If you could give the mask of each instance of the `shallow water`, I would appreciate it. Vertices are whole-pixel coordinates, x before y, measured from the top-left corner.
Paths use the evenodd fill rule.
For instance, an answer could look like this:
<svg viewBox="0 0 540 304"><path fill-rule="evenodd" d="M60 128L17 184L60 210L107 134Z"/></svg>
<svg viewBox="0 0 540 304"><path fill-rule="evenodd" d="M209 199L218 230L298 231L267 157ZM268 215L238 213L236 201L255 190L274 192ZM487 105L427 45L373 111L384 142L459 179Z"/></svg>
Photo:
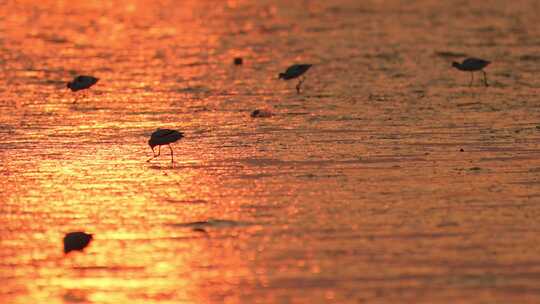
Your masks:
<svg viewBox="0 0 540 304"><path fill-rule="evenodd" d="M228 1L116 1L106 4L96 1L6 1L0 8L0 190L0 302L6 303L515 303L540 302L540 242L538 218L540 214L540 54L539 2L533 1L493 1L449 3L438 1ZM148 135L158 127L182 130L186 137L173 145L176 163L171 165L167 147L161 157L149 163ZM473 87L468 87L469 75L450 68L450 63L472 55L493 61L487 69L490 88L481 87L479 74ZM313 63L301 95L295 93L294 82L277 81L277 74L296 61ZM63 256L63 234L79 229L95 235L87 250ZM75 74L91 74L102 80L87 92L72 94L64 86ZM270 110L272 117L251 118L254 109ZM231 64L236 56L245 58L242 67Z"/></svg>

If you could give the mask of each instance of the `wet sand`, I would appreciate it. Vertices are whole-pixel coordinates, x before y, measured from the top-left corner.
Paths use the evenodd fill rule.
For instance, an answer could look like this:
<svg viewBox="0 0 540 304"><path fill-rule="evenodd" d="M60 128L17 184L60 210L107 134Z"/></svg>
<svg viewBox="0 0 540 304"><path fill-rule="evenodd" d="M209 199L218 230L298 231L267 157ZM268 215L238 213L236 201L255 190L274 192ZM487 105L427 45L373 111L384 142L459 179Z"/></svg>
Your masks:
<svg viewBox="0 0 540 304"><path fill-rule="evenodd" d="M0 303L536 303L540 302L540 147L540 33L537 1L482 1L453 3L386 1L239 1L221 1L116 1L112 3L7 1L0 9L0 279ZM174 144L176 164L171 165L166 147L161 157L149 163L148 136L158 127L182 130L186 137ZM467 56L481 57L493 62L487 69L490 88L483 87L478 73L474 87L468 87L470 75L451 68L451 63ZM277 75L292 63L313 63L301 95L296 94L294 82L277 81ZM82 230L95 235L87 250L63 255L62 238L67 232ZM72 94L64 85L77 74L91 74L102 79L87 92ZM254 109L270 110L271 117L250 118ZM243 57L244 65L233 66L233 57Z"/></svg>

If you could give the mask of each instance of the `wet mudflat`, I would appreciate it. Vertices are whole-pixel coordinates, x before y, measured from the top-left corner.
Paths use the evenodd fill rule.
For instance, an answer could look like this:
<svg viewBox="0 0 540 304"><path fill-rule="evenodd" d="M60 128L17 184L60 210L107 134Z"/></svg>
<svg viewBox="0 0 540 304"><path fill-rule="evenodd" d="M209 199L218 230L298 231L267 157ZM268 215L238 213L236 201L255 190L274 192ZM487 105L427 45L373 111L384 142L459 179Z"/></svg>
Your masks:
<svg viewBox="0 0 540 304"><path fill-rule="evenodd" d="M329 3L318 1L116 1L111 3L28 1L8 2L0 8L0 276L0 303L517 303L537 303L540 299L540 100L539 7L536 1L490 1L456 4L426 1L412 3L346 0ZM157 127L181 130L186 137L174 144L176 164L171 165L167 147L160 157L147 164L152 153L146 142ZM472 55L493 61L487 69L490 88L483 87L478 73L474 87L468 87L470 75L451 68L451 63ZM314 63L298 96L294 82L279 81L276 76L292 63ZM63 253L62 239L69 231L85 231L95 236L84 252ZM65 84L77 74L94 75L101 80L87 92L70 93ZM250 117L255 108L273 113L268 117ZM233 65L234 57L243 57L243 65Z"/></svg>

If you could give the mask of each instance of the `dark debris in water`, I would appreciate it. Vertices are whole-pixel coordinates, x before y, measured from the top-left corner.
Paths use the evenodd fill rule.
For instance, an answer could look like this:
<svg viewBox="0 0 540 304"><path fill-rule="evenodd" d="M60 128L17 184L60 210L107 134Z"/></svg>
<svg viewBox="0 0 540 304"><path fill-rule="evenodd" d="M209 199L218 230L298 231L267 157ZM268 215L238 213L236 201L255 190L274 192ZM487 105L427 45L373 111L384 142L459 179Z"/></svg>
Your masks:
<svg viewBox="0 0 540 304"><path fill-rule="evenodd" d="M200 85L196 85L194 86L190 86L179 88L178 87L175 91L179 93L207 93L211 91L212 90L208 87Z"/></svg>
<svg viewBox="0 0 540 304"><path fill-rule="evenodd" d="M214 219L210 219L206 221L199 221L183 223L173 224L173 226L178 227L192 228L195 231L206 232L206 228L230 228L237 227L253 225L251 223L229 220Z"/></svg>
<svg viewBox="0 0 540 304"><path fill-rule="evenodd" d="M249 115L253 118L262 118L271 117L272 115L273 114L269 111L267 110L256 109Z"/></svg>
<svg viewBox="0 0 540 304"><path fill-rule="evenodd" d="M438 51L434 54L440 57L447 58L468 57L466 53L455 52L447 51Z"/></svg>
<svg viewBox="0 0 540 304"><path fill-rule="evenodd" d="M455 227L459 226L459 223L454 221L443 221L436 226L440 228Z"/></svg>
<svg viewBox="0 0 540 304"><path fill-rule="evenodd" d="M378 94L370 93L368 99L371 101L387 101L391 99L392 98L388 95L384 94Z"/></svg>
<svg viewBox="0 0 540 304"><path fill-rule="evenodd" d="M205 229L201 228L193 228L191 229L195 232L204 233L202 234L207 234L207 231Z"/></svg>
<svg viewBox="0 0 540 304"><path fill-rule="evenodd" d="M167 202L175 204L180 204L195 205L204 204L208 204L208 202L204 200L195 199L191 200L180 200L170 199L166 199Z"/></svg>
<svg viewBox="0 0 540 304"><path fill-rule="evenodd" d="M400 60L401 58L400 54L397 52L379 52L381 53L371 54L366 54L365 57L368 58L373 58L382 60L387 61L393 61Z"/></svg>
<svg viewBox="0 0 540 304"><path fill-rule="evenodd" d="M523 61L540 61L540 54L527 54L519 57L520 60Z"/></svg>

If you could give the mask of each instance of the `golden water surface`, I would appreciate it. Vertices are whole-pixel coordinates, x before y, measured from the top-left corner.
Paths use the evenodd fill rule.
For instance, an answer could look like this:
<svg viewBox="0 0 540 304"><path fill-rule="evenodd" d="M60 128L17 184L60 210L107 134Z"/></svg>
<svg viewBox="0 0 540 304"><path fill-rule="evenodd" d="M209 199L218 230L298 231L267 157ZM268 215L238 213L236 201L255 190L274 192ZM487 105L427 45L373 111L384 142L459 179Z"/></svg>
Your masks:
<svg viewBox="0 0 540 304"><path fill-rule="evenodd" d="M204 1L7 1L0 3L0 303L504 303L540 303L540 1L374 1L256 0ZM158 127L181 130L186 137L173 145L176 162L171 165L168 148L149 164L148 136ZM470 75L451 68L451 63L469 55L493 61L487 69L490 88L481 87L479 72L469 88ZM295 82L278 81L277 74L293 63L312 63L302 94L295 94ZM85 231L95 236L85 251L63 255L62 238L69 231ZM101 78L89 91L72 93L65 86L77 73ZM251 118L249 113L257 108L273 112L272 118ZM241 67L231 64L236 56L245 59Z"/></svg>

